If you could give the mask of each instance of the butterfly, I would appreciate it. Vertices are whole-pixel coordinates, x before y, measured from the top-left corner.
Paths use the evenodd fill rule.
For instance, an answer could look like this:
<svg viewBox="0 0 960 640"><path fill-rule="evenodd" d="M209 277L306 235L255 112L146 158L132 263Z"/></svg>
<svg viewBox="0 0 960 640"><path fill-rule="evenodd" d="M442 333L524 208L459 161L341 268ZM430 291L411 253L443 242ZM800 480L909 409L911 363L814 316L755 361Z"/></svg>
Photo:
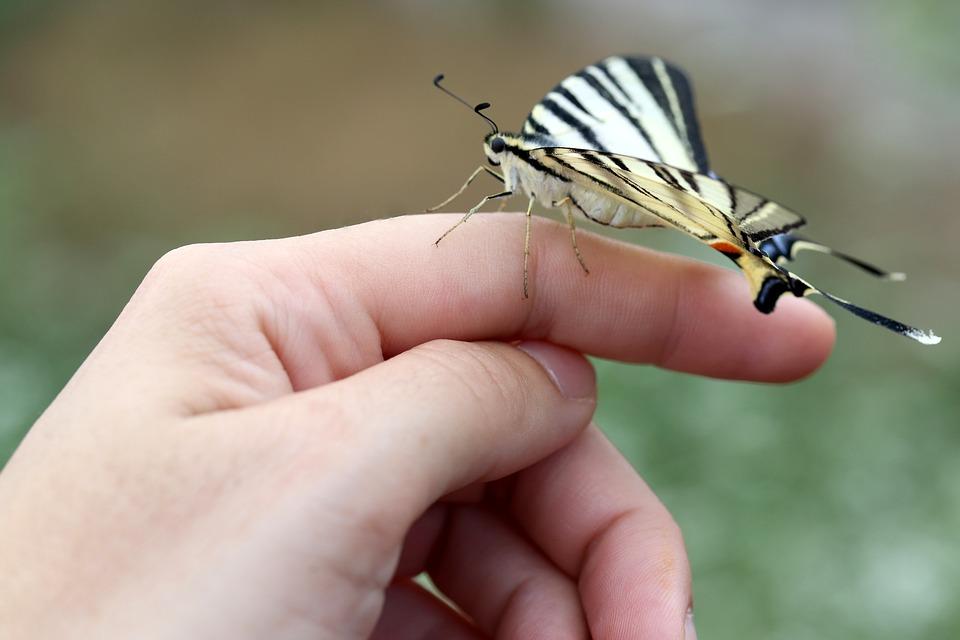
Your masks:
<svg viewBox="0 0 960 640"><path fill-rule="evenodd" d="M683 70L659 57L612 56L584 68L561 81L530 111L519 133L504 133L484 111L490 103L470 104L441 85L444 75L434 78L434 85L481 116L493 130L484 137L483 147L489 166L480 165L453 196L426 211L436 211L460 196L479 175L486 173L504 184L502 191L485 197L435 242L439 242L489 201L519 195L528 197L524 261L524 297L527 297L530 221L533 202L563 211L569 227L574 252L584 271L589 272L576 242L576 216L615 228L666 227L677 229L710 246L734 262L746 275L755 307L762 313L772 312L780 296L787 292L799 297L818 294L867 321L924 344L938 344L941 337L873 312L818 288L792 272L785 266L804 250L830 254L878 277L889 280L903 280L903 274L884 271L870 264L794 233L806 222L798 213L765 197L725 181L710 168L696 115L691 84Z"/></svg>

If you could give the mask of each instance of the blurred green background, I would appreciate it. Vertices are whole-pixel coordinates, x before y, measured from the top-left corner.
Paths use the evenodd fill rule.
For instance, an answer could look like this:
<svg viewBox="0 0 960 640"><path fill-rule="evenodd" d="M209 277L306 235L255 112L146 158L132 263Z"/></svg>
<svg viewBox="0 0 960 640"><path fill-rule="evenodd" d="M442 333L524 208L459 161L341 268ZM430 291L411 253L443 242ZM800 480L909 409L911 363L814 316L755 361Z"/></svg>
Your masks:
<svg viewBox="0 0 960 640"><path fill-rule="evenodd" d="M879 330L836 309L839 341L829 364L808 380L782 387L712 381L648 368L598 362L602 398L598 420L670 507L684 529L694 569L699 633L702 638L960 638L960 333L956 246L960 192L960 5L953 2L797 2L741 1L447 2L424 0L354 3L25 0L0 2L0 459L4 460L110 324L154 260L180 244L293 235L422 209L450 193L480 160L483 125L429 86L440 70L471 100L490 100L500 125L520 123L532 104L564 75L613 52L657 53L685 67L694 78L706 141L719 174L788 203L811 219L811 235L911 277L905 284L879 283L824 258L802 261L802 271L838 294L945 336L941 346L929 349ZM712 253L677 235L628 233L629 240L716 261Z"/></svg>

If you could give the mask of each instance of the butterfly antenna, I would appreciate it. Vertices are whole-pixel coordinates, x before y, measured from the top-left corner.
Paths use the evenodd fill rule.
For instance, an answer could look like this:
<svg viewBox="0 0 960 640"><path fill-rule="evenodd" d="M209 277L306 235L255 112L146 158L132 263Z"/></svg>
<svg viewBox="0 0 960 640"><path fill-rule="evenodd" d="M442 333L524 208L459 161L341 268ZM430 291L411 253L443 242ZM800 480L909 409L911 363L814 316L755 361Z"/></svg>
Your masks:
<svg viewBox="0 0 960 640"><path fill-rule="evenodd" d="M441 83L444 78L444 74L439 74L434 78L433 83L437 88L467 107L488 122L492 128L494 134L499 133L499 129L496 123L481 111L490 107L490 103L482 102L474 106L441 85Z"/></svg>

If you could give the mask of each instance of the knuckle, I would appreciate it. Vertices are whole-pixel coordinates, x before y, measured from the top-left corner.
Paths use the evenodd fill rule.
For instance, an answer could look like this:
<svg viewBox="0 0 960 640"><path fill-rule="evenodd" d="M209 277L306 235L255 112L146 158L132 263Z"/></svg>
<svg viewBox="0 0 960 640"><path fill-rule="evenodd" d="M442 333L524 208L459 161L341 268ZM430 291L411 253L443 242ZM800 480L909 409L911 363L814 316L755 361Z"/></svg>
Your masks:
<svg viewBox="0 0 960 640"><path fill-rule="evenodd" d="M214 304L225 303L239 295L264 289L266 283L277 279L263 253L258 250L259 242L247 243L214 243L186 245L172 250L164 255L156 262L148 273L141 288L150 293L165 292L184 297L201 298Z"/></svg>
<svg viewBox="0 0 960 640"><path fill-rule="evenodd" d="M222 245L215 243L198 243L180 246L169 251L156 262L153 270L163 273L176 273L184 269L189 269L200 265L209 264L218 255L222 252Z"/></svg>
<svg viewBox="0 0 960 640"><path fill-rule="evenodd" d="M250 299L266 288L265 284L251 265L255 264L248 250L224 244L194 244L175 249L162 256L153 266L145 277L134 298L140 307L152 313L161 308L165 317L182 322L194 330L201 331L221 328L232 319L247 318L251 310Z"/></svg>
<svg viewBox="0 0 960 640"><path fill-rule="evenodd" d="M147 274L141 287L146 293L154 293L173 289L181 291L190 287L200 288L212 278L220 269L225 252L222 245L214 244L192 244L176 248L168 252L158 259Z"/></svg>
<svg viewBox="0 0 960 640"><path fill-rule="evenodd" d="M664 305L666 311L662 314L663 320L658 331L653 332L661 336L660 344L652 361L659 366L669 368L676 362L684 344L684 333L687 326L684 302L687 298L682 294L680 286L671 286L664 289L665 295L668 302Z"/></svg>
<svg viewBox="0 0 960 640"><path fill-rule="evenodd" d="M446 340L440 340L428 343L418 348L420 357L426 358L437 370L437 375L442 377L448 387L452 384L482 409L488 409L491 414L502 415L506 413L512 417L521 416L527 403L528 397L526 381L519 364L514 363L512 358L504 357L507 347L498 345L469 343Z"/></svg>

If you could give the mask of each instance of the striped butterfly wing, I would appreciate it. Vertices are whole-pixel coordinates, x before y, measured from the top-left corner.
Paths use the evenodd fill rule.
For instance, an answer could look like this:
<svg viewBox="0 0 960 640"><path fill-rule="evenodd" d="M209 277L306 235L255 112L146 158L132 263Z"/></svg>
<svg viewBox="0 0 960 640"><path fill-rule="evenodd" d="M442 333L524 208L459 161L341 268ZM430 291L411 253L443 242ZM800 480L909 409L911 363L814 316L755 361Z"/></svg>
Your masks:
<svg viewBox="0 0 960 640"><path fill-rule="evenodd" d="M524 122L522 133L546 139L552 146L605 151L666 164L682 169L707 174L709 170L706 150L702 140L694 108L692 86L683 71L658 57L631 57L611 56L564 79L535 106Z"/></svg>
<svg viewBox="0 0 960 640"><path fill-rule="evenodd" d="M789 231L804 224L803 218L790 210L749 191L713 177L634 157L598 151L551 147L534 150L530 156L585 190L603 190L615 200L646 212L670 226L689 234L731 258L744 272L751 286L755 305L761 312L770 313L780 295L789 291L798 296L820 294L859 317L924 344L937 344L941 339L931 332L913 327L863 308L815 287L786 269L758 248L771 239L789 237Z"/></svg>
<svg viewBox="0 0 960 640"><path fill-rule="evenodd" d="M660 213L674 217L673 226L680 226L684 207L702 208L706 205L740 220L746 231L758 238L803 225L802 218L777 204L708 175L710 169L695 110L691 83L682 70L658 57L629 57L613 56L588 66L560 82L532 109L523 126L524 133L538 138L544 146L607 152L610 157L648 175L660 184L677 189L678 193L662 192L660 202L671 201L673 209ZM684 194L688 188L702 197L695 203ZM690 220L684 220L687 230L692 229ZM649 161L639 165L634 159Z"/></svg>

